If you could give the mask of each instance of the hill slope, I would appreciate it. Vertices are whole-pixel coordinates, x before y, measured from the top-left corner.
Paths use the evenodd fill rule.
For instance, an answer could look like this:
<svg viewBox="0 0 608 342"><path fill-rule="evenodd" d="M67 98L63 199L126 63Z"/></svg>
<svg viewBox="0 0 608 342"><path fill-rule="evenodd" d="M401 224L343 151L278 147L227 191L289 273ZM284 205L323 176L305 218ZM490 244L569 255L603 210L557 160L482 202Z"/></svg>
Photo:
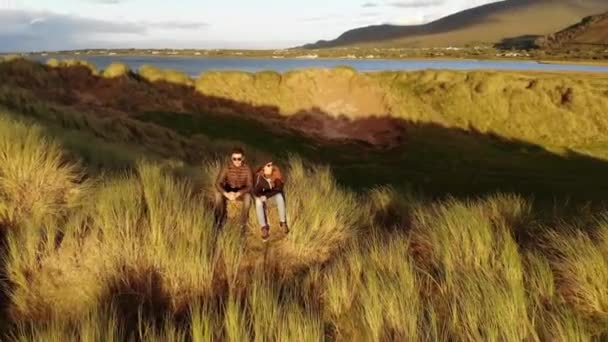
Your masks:
<svg viewBox="0 0 608 342"><path fill-rule="evenodd" d="M598 15L586 17L580 22L554 34L547 36L541 43L541 45L551 48L556 48L574 46L604 46L608 45L608 12Z"/></svg>
<svg viewBox="0 0 608 342"><path fill-rule="evenodd" d="M359 28L346 32L336 39L331 41L322 41L304 46L306 48L325 48L351 46L405 46L409 47L432 46L459 46L477 42L496 43L506 38L528 35L546 35L578 22L581 18L608 10L608 2L599 0L506 0L477 7L457 13L427 24L410 26L382 25Z"/></svg>

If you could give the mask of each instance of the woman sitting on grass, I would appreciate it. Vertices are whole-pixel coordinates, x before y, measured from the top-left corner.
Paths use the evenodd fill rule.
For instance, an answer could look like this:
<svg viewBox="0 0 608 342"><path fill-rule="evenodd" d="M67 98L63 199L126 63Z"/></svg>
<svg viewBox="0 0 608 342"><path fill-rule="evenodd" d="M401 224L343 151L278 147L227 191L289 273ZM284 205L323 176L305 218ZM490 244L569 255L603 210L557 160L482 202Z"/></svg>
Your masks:
<svg viewBox="0 0 608 342"><path fill-rule="evenodd" d="M284 181L280 170L271 160L259 168L256 173L253 192L255 199L257 217L262 230L262 239L266 241L269 237L269 232L270 228L267 219L265 210L267 201L274 200L278 208L279 217L280 221L280 225L286 235L289 231L286 219L286 209L283 191Z"/></svg>

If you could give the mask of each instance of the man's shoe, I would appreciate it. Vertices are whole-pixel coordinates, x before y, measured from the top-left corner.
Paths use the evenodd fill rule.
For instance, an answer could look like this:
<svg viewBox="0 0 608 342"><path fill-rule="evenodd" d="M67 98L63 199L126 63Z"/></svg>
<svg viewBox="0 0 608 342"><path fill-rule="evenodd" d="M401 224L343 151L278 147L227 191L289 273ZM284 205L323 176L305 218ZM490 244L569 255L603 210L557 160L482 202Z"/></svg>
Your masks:
<svg viewBox="0 0 608 342"><path fill-rule="evenodd" d="M283 230L285 234L287 234L291 231L290 230L287 223L286 222L282 222L281 221L280 226Z"/></svg>
<svg viewBox="0 0 608 342"><path fill-rule="evenodd" d="M262 227L262 239L263 241L267 241L268 240L270 235L269 232L270 228L267 224L266 226Z"/></svg>

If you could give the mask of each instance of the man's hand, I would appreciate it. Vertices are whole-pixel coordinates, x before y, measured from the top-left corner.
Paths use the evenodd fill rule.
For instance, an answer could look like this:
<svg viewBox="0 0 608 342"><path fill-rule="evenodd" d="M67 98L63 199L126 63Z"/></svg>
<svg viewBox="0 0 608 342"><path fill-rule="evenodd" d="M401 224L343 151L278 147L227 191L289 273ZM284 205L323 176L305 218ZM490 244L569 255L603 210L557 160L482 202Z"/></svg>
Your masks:
<svg viewBox="0 0 608 342"><path fill-rule="evenodd" d="M260 199L262 202L266 202L267 201L267 197L265 196L261 196Z"/></svg>
<svg viewBox="0 0 608 342"><path fill-rule="evenodd" d="M241 197L242 195L243 194L239 192L235 192L234 194L233 192L234 196L233 200L235 200Z"/></svg>
<svg viewBox="0 0 608 342"><path fill-rule="evenodd" d="M223 192L223 195L225 198L230 200L230 193L226 192Z"/></svg>
<svg viewBox="0 0 608 342"><path fill-rule="evenodd" d="M229 192L225 194L225 196L228 200L233 201L236 199L236 193L232 192Z"/></svg>

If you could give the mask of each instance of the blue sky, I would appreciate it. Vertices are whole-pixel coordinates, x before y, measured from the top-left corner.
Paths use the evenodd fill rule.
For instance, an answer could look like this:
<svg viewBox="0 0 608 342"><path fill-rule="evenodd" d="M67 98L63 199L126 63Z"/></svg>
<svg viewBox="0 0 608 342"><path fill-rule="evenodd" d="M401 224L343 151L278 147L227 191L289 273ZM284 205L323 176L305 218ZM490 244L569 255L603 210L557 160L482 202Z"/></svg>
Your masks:
<svg viewBox="0 0 608 342"><path fill-rule="evenodd" d="M343 32L356 27L386 23L406 25L425 23L460 10L495 1L488 0L310 0L303 2L291 0L171 0L0 0L0 51L56 50L99 47L172 48L286 48L323 39L333 39Z"/></svg>

